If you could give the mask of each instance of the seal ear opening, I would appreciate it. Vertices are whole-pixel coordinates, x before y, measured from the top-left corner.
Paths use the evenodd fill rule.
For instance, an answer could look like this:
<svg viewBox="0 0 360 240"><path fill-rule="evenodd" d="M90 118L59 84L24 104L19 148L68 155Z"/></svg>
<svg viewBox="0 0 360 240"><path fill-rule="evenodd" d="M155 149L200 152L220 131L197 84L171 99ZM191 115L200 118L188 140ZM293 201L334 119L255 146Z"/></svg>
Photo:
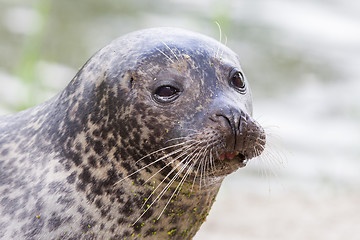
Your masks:
<svg viewBox="0 0 360 240"><path fill-rule="evenodd" d="M129 86L128 84L130 90L131 89L132 89L134 84L134 80L133 76L131 76L129 82Z"/></svg>

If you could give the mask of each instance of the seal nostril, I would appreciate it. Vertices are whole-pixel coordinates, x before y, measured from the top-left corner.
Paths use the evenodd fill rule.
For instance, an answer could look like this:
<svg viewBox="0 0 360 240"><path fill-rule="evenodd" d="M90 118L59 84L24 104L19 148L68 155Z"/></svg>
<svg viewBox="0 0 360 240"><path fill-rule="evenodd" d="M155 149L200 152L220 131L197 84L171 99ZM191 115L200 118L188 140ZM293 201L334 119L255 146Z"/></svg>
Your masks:
<svg viewBox="0 0 360 240"><path fill-rule="evenodd" d="M225 119L232 132L234 133L234 125L230 119L226 115L220 114L216 114L217 119L218 118L222 118Z"/></svg>
<svg viewBox="0 0 360 240"><path fill-rule="evenodd" d="M223 126L225 131L228 131L228 134L224 134L226 137L226 145L229 150L230 150L230 147L233 150L235 150L237 143L237 139L238 131L236 127L236 124L234 120L234 115L233 115L231 110L229 108L228 114L218 113L215 114L215 119L216 119L215 122L223 122ZM214 119L210 118L213 122L214 120Z"/></svg>

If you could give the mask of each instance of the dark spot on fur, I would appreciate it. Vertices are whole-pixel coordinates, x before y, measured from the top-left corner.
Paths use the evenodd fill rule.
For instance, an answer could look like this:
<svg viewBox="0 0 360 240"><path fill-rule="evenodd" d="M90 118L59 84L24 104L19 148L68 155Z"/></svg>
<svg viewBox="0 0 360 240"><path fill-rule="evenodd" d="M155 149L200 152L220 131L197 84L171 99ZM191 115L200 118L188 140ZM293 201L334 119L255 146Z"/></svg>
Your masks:
<svg viewBox="0 0 360 240"><path fill-rule="evenodd" d="M146 231L144 236L146 237L156 234L156 232L157 232L155 228L151 228Z"/></svg>
<svg viewBox="0 0 360 240"><path fill-rule="evenodd" d="M88 157L88 161L89 165L93 167L97 167L96 157L92 155Z"/></svg>
<svg viewBox="0 0 360 240"><path fill-rule="evenodd" d="M135 232L138 233L142 230L140 229L144 226L140 223L138 222L132 226Z"/></svg>
<svg viewBox="0 0 360 240"><path fill-rule="evenodd" d="M73 151L69 152L69 156L66 156L74 162L76 166L78 166L82 163L82 159L80 154L79 153L71 152Z"/></svg>
<svg viewBox="0 0 360 240"><path fill-rule="evenodd" d="M140 132L133 132L134 142L138 144L140 141Z"/></svg>
<svg viewBox="0 0 360 240"><path fill-rule="evenodd" d="M0 203L3 207L4 205L4 211L3 209L2 215L6 214L13 215L15 211L21 207L20 204L19 199L20 201L20 197L17 197L12 199L8 197L5 197L1 199Z"/></svg>
<svg viewBox="0 0 360 240"><path fill-rule="evenodd" d="M4 149L1 153L2 156L6 156L9 152L9 149Z"/></svg>
<svg viewBox="0 0 360 240"><path fill-rule="evenodd" d="M79 173L79 178L82 182L86 184L91 182L92 181L91 176L91 174L89 170L89 167L83 167L83 171L82 171L80 175Z"/></svg>
<svg viewBox="0 0 360 240"><path fill-rule="evenodd" d="M83 182L78 182L76 185L76 189L80 191L83 191L84 192L86 188L86 184Z"/></svg>
<svg viewBox="0 0 360 240"><path fill-rule="evenodd" d="M133 214L134 213L133 209L133 205L134 201L131 199L129 199L119 210L119 212L125 216L129 216Z"/></svg>
<svg viewBox="0 0 360 240"><path fill-rule="evenodd" d="M81 151L81 144L80 143L76 143L75 149L78 151Z"/></svg>
<svg viewBox="0 0 360 240"><path fill-rule="evenodd" d="M34 239L35 236L41 233L42 230L45 224L45 223L44 219L38 219L34 216L29 223L30 224L23 225L23 228L22 226L21 231L26 232L24 235L25 237L25 239ZM15 236L11 236L14 237L11 239L16 239Z"/></svg>
<svg viewBox="0 0 360 240"><path fill-rule="evenodd" d="M117 189L115 192L115 194L116 198L119 203L124 203L124 199L123 196L125 193L123 189Z"/></svg>
<svg viewBox="0 0 360 240"><path fill-rule="evenodd" d="M105 187L109 187L115 184L119 179L118 175L117 174L117 170L116 172L115 168L114 168L107 170L107 178L103 183L103 184Z"/></svg>
<svg viewBox="0 0 360 240"><path fill-rule="evenodd" d="M120 226L121 225L129 222L125 219L126 218L121 217L119 218L118 218L117 222Z"/></svg>
<svg viewBox="0 0 360 240"><path fill-rule="evenodd" d="M121 165L130 173L133 169L133 167L127 162L122 162Z"/></svg>
<svg viewBox="0 0 360 240"><path fill-rule="evenodd" d="M57 199L57 203L61 204L62 205L66 205L65 209L68 209L74 202L74 198L62 196L61 196Z"/></svg>
<svg viewBox="0 0 360 240"><path fill-rule="evenodd" d="M106 217L110 210L111 209L109 205L108 207L106 207L102 209L101 210L101 215L102 217Z"/></svg>
<svg viewBox="0 0 360 240"><path fill-rule="evenodd" d="M117 234L115 235L110 238L110 240L115 240L124 239L126 238L123 238L119 235Z"/></svg>
<svg viewBox="0 0 360 240"><path fill-rule="evenodd" d="M150 218L151 216L152 218L153 212L152 208L149 208L142 217L141 219L145 221L146 220Z"/></svg>
<svg viewBox="0 0 360 240"><path fill-rule="evenodd" d="M58 181L53 181L48 184L48 193L52 194L57 192L62 193L69 193L69 190L67 188L65 183Z"/></svg>
<svg viewBox="0 0 360 240"><path fill-rule="evenodd" d="M91 191L93 194L98 195L102 195L103 193L102 186L103 188L102 182L95 182L92 186Z"/></svg>
<svg viewBox="0 0 360 240"><path fill-rule="evenodd" d="M84 213L84 209L85 211L84 206L83 208L80 204L80 206L78 206L77 212L82 213Z"/></svg>
<svg viewBox="0 0 360 240"><path fill-rule="evenodd" d="M94 150L97 154L101 155L104 151L103 143L100 141L95 141Z"/></svg>
<svg viewBox="0 0 360 240"><path fill-rule="evenodd" d="M58 229L62 222L61 218L54 212L53 211L52 215L48 221L48 224L47 225L50 231L56 231L54 230Z"/></svg>
<svg viewBox="0 0 360 240"><path fill-rule="evenodd" d="M168 178L164 180L166 181L168 179L172 179L174 177L174 173L175 172L169 173L172 171L172 167L168 165L169 166L167 166L160 172L164 177L168 175L170 173L170 174Z"/></svg>
<svg viewBox="0 0 360 240"><path fill-rule="evenodd" d="M93 131L93 135L97 137L99 137L101 133L98 129L96 129Z"/></svg>
<svg viewBox="0 0 360 240"><path fill-rule="evenodd" d="M112 139L109 139L108 144L108 146L110 149L116 146L116 140L114 138L110 138Z"/></svg>
<svg viewBox="0 0 360 240"><path fill-rule="evenodd" d="M120 155L122 159L122 160L127 159L129 155L127 153L125 148L120 148ZM121 143L123 146L127 146L127 142L126 144L122 139Z"/></svg>
<svg viewBox="0 0 360 240"><path fill-rule="evenodd" d="M82 232L86 232L92 229L96 224L96 223L92 218L92 216L88 215L86 217L85 215L81 221L81 230Z"/></svg>
<svg viewBox="0 0 360 240"><path fill-rule="evenodd" d="M68 183L71 184L73 184L75 181L77 172L75 171L73 172L66 178Z"/></svg>
<svg viewBox="0 0 360 240"><path fill-rule="evenodd" d="M103 205L102 201L100 200L102 199L97 199L95 202L95 204L97 208L101 208Z"/></svg>

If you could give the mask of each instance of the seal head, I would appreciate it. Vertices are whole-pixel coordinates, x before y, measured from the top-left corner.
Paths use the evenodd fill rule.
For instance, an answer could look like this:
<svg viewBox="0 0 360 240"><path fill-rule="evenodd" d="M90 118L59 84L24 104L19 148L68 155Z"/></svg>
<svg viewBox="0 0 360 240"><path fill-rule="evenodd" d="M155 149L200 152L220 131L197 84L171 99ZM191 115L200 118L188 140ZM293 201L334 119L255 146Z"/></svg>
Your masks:
<svg viewBox="0 0 360 240"><path fill-rule="evenodd" d="M167 239L191 239L204 221L214 201L223 178L227 175L246 165L247 161L261 153L265 145L265 134L262 128L252 117L252 102L249 84L241 68L237 55L221 43L200 34L173 28L156 28L135 32L117 39L99 51L87 62L70 83L60 94L43 104L17 114L0 118L0 164L2 175L0 179L0 212L0 237L8 238L73 239L122 239L126 238Z"/></svg>

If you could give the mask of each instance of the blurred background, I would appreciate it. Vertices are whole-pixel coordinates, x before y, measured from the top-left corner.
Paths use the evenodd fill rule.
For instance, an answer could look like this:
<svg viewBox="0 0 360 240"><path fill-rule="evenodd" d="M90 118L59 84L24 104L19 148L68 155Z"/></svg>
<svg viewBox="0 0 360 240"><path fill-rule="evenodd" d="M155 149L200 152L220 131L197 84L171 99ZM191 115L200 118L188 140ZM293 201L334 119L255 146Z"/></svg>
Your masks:
<svg viewBox="0 0 360 240"><path fill-rule="evenodd" d="M129 32L148 27L169 26L185 28L219 39L219 31L215 21L221 25L223 36L227 35L227 45L240 56L242 66L252 87L255 118L267 129L269 146L263 158L252 160L248 166L227 177L207 220L194 240L217 239L273 240L305 239L309 240L360 239L360 13L360 1L350 0L309 0L297 1L275 0L271 1L259 0L224 1L206 0L195 1L185 0L154 0L150 1L128 0L90 0L62 1L40 0L0 0L0 114L7 114L27 108L52 97L64 87L91 55L115 38Z"/></svg>

